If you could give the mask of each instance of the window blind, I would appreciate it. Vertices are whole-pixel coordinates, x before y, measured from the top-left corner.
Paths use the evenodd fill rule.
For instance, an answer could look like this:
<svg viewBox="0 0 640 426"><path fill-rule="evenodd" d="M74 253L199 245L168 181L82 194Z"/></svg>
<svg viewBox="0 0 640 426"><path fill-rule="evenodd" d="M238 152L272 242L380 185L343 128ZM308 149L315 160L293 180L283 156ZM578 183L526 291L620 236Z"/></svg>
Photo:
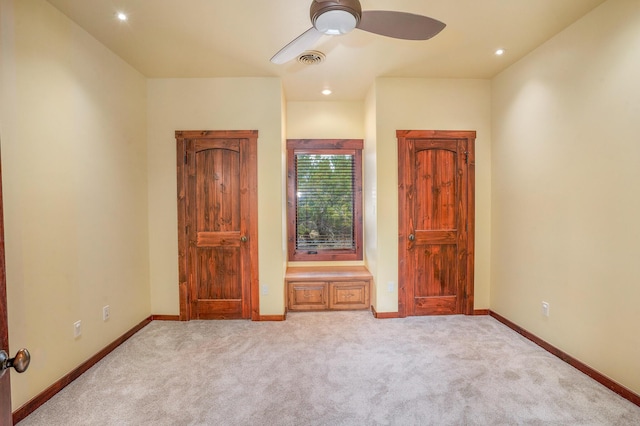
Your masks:
<svg viewBox="0 0 640 426"><path fill-rule="evenodd" d="M296 249L311 252L318 250L353 250L355 246L354 219L354 155L312 154L295 154L296 183Z"/></svg>

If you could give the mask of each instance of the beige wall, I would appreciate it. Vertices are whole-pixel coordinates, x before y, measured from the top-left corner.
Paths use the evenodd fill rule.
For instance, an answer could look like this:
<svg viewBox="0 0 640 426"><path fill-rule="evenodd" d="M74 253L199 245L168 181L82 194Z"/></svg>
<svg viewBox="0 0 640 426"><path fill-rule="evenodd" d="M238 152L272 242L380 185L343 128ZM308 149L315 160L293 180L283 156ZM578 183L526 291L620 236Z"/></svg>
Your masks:
<svg viewBox="0 0 640 426"><path fill-rule="evenodd" d="M637 196L640 185L640 15L640 2L633 0L616 0L607 2L493 80L493 200L491 308L552 344L640 394L640 310L637 305L640 298L640 221L640 202ZM541 315L541 301L550 303L550 317Z"/></svg>
<svg viewBox="0 0 640 426"><path fill-rule="evenodd" d="M364 245L364 254L367 267L373 274L377 275L378 261L378 230L377 203L377 153L376 100L375 84L368 92L364 104L364 120L365 142L363 156L363 161L364 175L363 173L364 233L365 238ZM375 275L370 290L371 305L377 309L378 305L377 300L378 285Z"/></svg>
<svg viewBox="0 0 640 426"><path fill-rule="evenodd" d="M343 101L287 102L286 139L364 139L364 107L362 101ZM364 258L362 261L324 262L287 262L290 266L333 265L337 264L344 265L361 265L365 263ZM286 226L283 231L286 233ZM286 210L284 213L286 218Z"/></svg>
<svg viewBox="0 0 640 426"><path fill-rule="evenodd" d="M375 183L369 174L367 182L367 191L374 194L376 201L369 208L377 218L376 225L376 248L368 247L368 254L375 266L372 271L377 282L376 295L376 311L381 312L397 312L398 250L398 183L396 130L477 130L476 151L476 231L475 266L475 309L485 309L489 307L489 279L491 184L491 131L490 127L491 83L487 80L414 79L378 78L375 85L375 113L368 109L368 117L375 116L375 152L367 152L367 164L376 163ZM388 292L388 283L393 283L394 292Z"/></svg>
<svg viewBox="0 0 640 426"><path fill-rule="evenodd" d="M282 315L284 311L284 291L283 274L285 262L283 224L283 171L282 88L278 78L218 78L214 79L148 79L148 144L149 242L151 293L151 303L153 314L179 314L177 238L176 146L175 130L258 130L258 196L259 278L261 289L266 288L269 293L260 295L260 315Z"/></svg>
<svg viewBox="0 0 640 426"><path fill-rule="evenodd" d="M364 139L364 107L362 101L348 101L298 102L287 102L286 138L291 139L344 139L348 138L359 139Z"/></svg>
<svg viewBox="0 0 640 426"><path fill-rule="evenodd" d="M10 348L12 353L25 346L32 352L32 362L27 375L11 373L13 407L17 408L114 340L150 314L148 274L146 175L146 83L143 77L43 0L2 0L2 94L1 126ZM76 340L73 336L73 322L82 320L83 335ZM102 306L111 306L111 320L102 322Z"/></svg>

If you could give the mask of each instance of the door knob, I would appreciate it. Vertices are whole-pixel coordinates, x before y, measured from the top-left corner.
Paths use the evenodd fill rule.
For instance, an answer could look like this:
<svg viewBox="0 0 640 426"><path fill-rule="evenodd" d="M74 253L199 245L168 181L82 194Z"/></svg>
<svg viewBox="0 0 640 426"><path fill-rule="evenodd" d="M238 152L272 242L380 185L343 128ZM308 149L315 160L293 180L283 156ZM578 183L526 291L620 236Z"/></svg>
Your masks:
<svg viewBox="0 0 640 426"><path fill-rule="evenodd" d="M408 237L409 241L414 241L415 239L415 238L414 234L410 234Z"/></svg>
<svg viewBox="0 0 640 426"><path fill-rule="evenodd" d="M246 241L248 240L246 236L241 236L240 241L244 243L244 242L248 242Z"/></svg>
<svg viewBox="0 0 640 426"><path fill-rule="evenodd" d="M24 348L19 350L14 358L9 358L8 354L4 350L0 350L0 375L4 373L5 370L12 367L19 373L26 371L30 363L30 354L28 350Z"/></svg>

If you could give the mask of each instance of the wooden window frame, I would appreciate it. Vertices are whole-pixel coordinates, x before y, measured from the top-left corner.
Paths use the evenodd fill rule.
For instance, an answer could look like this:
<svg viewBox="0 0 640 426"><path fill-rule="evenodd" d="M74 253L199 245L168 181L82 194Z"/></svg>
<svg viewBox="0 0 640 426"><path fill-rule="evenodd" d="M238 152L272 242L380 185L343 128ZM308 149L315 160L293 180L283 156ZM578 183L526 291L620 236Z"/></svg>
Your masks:
<svg viewBox="0 0 640 426"><path fill-rule="evenodd" d="M362 175L363 175L362 162L363 139L287 139L287 233L288 261L346 261L363 260ZM296 250L296 185L295 154L320 154L325 153L354 155L354 191L353 195L354 209L354 228L355 250L319 250L313 254L306 251Z"/></svg>

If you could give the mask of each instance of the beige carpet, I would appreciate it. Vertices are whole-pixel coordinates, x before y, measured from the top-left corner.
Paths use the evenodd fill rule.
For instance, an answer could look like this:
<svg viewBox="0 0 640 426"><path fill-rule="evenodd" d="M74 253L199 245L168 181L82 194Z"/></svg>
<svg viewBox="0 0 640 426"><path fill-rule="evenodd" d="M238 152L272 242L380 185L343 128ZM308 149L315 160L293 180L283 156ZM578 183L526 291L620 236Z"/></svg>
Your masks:
<svg viewBox="0 0 640 426"><path fill-rule="evenodd" d="M489 317L414 317L402 319L376 320L367 312L292 313L285 322L216 321L170 322L153 322L24 420L19 425L447 425L640 425L640 409Z"/></svg>

